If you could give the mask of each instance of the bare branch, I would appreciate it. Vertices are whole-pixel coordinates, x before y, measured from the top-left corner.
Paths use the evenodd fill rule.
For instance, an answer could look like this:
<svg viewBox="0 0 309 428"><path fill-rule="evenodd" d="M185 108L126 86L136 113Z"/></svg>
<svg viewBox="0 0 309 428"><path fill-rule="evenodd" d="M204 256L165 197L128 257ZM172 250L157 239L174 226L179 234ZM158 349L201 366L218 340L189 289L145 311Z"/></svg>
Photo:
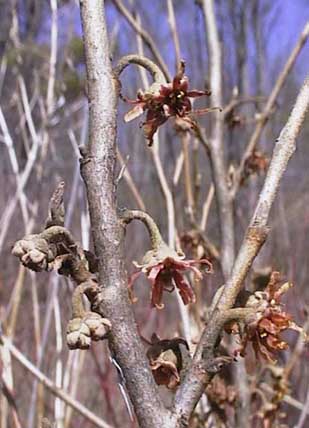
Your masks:
<svg viewBox="0 0 309 428"><path fill-rule="evenodd" d="M140 425L146 428L151 428L162 425L169 427L167 412L159 398L156 386L149 368L138 333L133 314L129 301L127 287L127 277L124 266L123 228L117 217L116 197L114 180L115 176L116 146L116 114L117 92L110 61L103 4L102 0L82 0L81 5L81 15L84 37L90 111L89 120L89 143L82 161L82 175L86 184L95 250L99 261L99 276L102 295L102 311L110 320L112 325L109 343L111 350L123 372L128 390L131 399Z"/></svg>
<svg viewBox="0 0 309 428"><path fill-rule="evenodd" d="M103 420L94 414L79 402L71 397L71 396L61 389L56 386L53 382L31 363L11 342L10 340L3 336L1 339L10 351L14 358L25 368L41 383L53 394L58 397L68 405L97 427L102 428L113 428Z"/></svg>
<svg viewBox="0 0 309 428"><path fill-rule="evenodd" d="M272 112L279 94L283 86L299 55L309 36L309 23L307 23L304 28L284 67L279 75L265 106L260 118L243 155L238 169L236 173L235 182L232 191L234 198L235 196L240 184L242 175L246 162L254 150L261 136L263 130Z"/></svg>
<svg viewBox="0 0 309 428"><path fill-rule="evenodd" d="M227 278L231 271L234 260L234 228L233 205L227 183L227 172L224 158L223 141L224 137L223 132L223 115L219 112L214 112L214 122L211 133L210 140L210 154L213 178L218 207L221 232L221 262L224 275ZM214 4L212 0L204 0L201 2L205 20L205 24L207 33L210 67L209 71L210 87L212 92L211 103L213 107L222 106L223 99L222 94L222 57L220 42L216 22Z"/></svg>
<svg viewBox="0 0 309 428"><path fill-rule="evenodd" d="M123 175L126 182L131 191L134 198L137 204L139 209L143 211L147 211L146 210L145 204L139 191L127 167L124 170ZM117 151L117 157L120 163L121 167L125 167L125 163L123 158L118 148Z"/></svg>
<svg viewBox="0 0 309 428"><path fill-rule="evenodd" d="M49 72L47 92L46 102L47 110L47 114L50 115L53 113L54 107L54 95L56 75L57 51L58 26L58 13L57 0L50 0L51 14L51 44L50 55Z"/></svg>
<svg viewBox="0 0 309 428"><path fill-rule="evenodd" d="M302 87L290 116L277 141L266 179L258 201L256 209L245 237L238 254L230 277L223 289L221 296L204 331L193 361L185 380L177 392L175 402L175 412L178 418L188 418L213 374L211 370L216 361L214 354L214 347L219 337L224 317L224 312L232 308L246 276L254 260L265 240L268 232L267 224L271 207L278 189L282 177L286 169L287 164L295 149L296 139L299 133L309 105L309 78L307 78Z"/></svg>
<svg viewBox="0 0 309 428"><path fill-rule="evenodd" d="M171 31L173 39L175 49L176 63L176 69L181 59L180 48L179 38L178 34L176 21L174 8L173 1L174 0L167 0L168 18Z"/></svg>
<svg viewBox="0 0 309 428"><path fill-rule="evenodd" d="M161 70L154 62L147 58L143 56L132 54L133 55L128 55L121 58L113 70L116 77L118 78L125 68L131 64L138 65L144 68L150 72L155 83L162 84L166 83L165 77Z"/></svg>
<svg viewBox="0 0 309 428"><path fill-rule="evenodd" d="M63 199L65 184L63 181L59 183L50 200L48 214L48 219L47 217L45 228L47 228L53 226L64 226L64 206Z"/></svg>
<svg viewBox="0 0 309 428"><path fill-rule="evenodd" d="M166 65L152 38L147 31L144 30L138 22L124 5L121 0L112 0L114 4L120 12L125 18L138 35L140 35L144 42L148 46L160 68L163 72L166 80L168 81L172 80Z"/></svg>

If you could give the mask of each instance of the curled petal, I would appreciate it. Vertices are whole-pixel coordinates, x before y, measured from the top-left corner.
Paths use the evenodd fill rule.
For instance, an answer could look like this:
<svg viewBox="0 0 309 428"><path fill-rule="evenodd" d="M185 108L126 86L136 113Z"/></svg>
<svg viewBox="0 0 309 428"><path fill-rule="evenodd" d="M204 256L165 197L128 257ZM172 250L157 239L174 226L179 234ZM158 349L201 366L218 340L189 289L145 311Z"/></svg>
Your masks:
<svg viewBox="0 0 309 428"><path fill-rule="evenodd" d="M195 278L198 282L199 281L201 280L203 276L199 269L192 265L188 266L188 269L192 270L194 273Z"/></svg>
<svg viewBox="0 0 309 428"><path fill-rule="evenodd" d="M162 303L162 299L164 288L164 282L159 279L161 278L157 278L155 282L153 283L152 287L151 298L151 302L152 306L157 308L158 309L162 309L164 308L164 304Z"/></svg>
<svg viewBox="0 0 309 428"><path fill-rule="evenodd" d="M164 269L164 266L160 263L150 268L147 276L150 281L152 285L154 285L160 272Z"/></svg>
<svg viewBox="0 0 309 428"><path fill-rule="evenodd" d="M280 329L272 322L267 318L262 318L258 325L259 329L260 330L264 330L268 333L273 334L271 335L276 335L280 333Z"/></svg>
<svg viewBox="0 0 309 428"><path fill-rule="evenodd" d="M179 385L180 381L180 372L179 374L181 363L180 365L181 358L176 350L179 346L177 343L176 347L171 347L172 341L165 340L161 341L159 340L151 346L147 352L147 356L149 360L151 369L155 380L158 385L165 385L168 389L173 389Z"/></svg>
<svg viewBox="0 0 309 428"><path fill-rule="evenodd" d="M188 89L189 85L189 81L187 77L188 76L184 76L183 78L178 81L176 81L176 85L177 89L178 90L187 94Z"/></svg>
<svg viewBox="0 0 309 428"><path fill-rule="evenodd" d="M160 91L159 92L159 96L156 97L157 100L160 100L160 96L163 102L163 99L169 96L173 91L174 90L171 84L167 84L165 85L161 85Z"/></svg>
<svg viewBox="0 0 309 428"><path fill-rule="evenodd" d="M133 289L134 283L135 281L142 272L140 271L138 271L134 273L129 277L128 284L128 288L129 298L131 302L132 303L134 303L138 301L137 297L135 297L133 293Z"/></svg>
<svg viewBox="0 0 309 428"><path fill-rule="evenodd" d="M171 115L171 109L169 105L168 104L164 104L162 108L163 110L164 117L169 118Z"/></svg>
<svg viewBox="0 0 309 428"><path fill-rule="evenodd" d="M179 293L182 299L184 304L186 305L190 303L194 303L195 301L195 295L191 287L182 274L176 271L173 272L173 277L176 285L179 291Z"/></svg>
<svg viewBox="0 0 309 428"><path fill-rule="evenodd" d="M273 323L281 329L287 329L289 326L292 319L291 315L284 312L278 313L280 312L271 311L269 317Z"/></svg>
<svg viewBox="0 0 309 428"><path fill-rule="evenodd" d="M184 75L185 69L185 63L182 59L182 61L180 61L178 71L176 75L173 80L172 87L174 91L181 90L186 92L188 88L188 80L187 76Z"/></svg>
<svg viewBox="0 0 309 428"><path fill-rule="evenodd" d="M200 280L202 277L202 275L201 271L194 265L198 265L202 264L207 265L207 269L206 272L208 273L212 273L212 264L206 259L202 259L198 260L173 260L172 263L174 269L181 270L191 270L195 273L196 279Z"/></svg>
<svg viewBox="0 0 309 428"><path fill-rule="evenodd" d="M151 146L153 143L153 137L157 130L159 126L166 122L169 118L163 115L159 115L161 116L155 117L156 118L146 120L143 125L143 128L145 136L149 141L148 145Z"/></svg>

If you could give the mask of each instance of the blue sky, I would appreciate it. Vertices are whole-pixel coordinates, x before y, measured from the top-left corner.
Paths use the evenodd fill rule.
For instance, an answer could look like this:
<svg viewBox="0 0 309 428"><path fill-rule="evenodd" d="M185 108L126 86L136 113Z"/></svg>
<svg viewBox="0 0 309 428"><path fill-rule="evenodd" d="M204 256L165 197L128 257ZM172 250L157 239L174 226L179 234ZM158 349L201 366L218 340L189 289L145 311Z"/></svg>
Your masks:
<svg viewBox="0 0 309 428"><path fill-rule="evenodd" d="M265 73L268 81L270 75L277 75L297 40L302 29L309 20L309 0L261 0L260 5L273 6L272 12L264 24L262 35L265 43L267 60ZM199 75L206 70L207 60L203 16L193 0L175 0L174 4L182 54L185 59L189 59L188 64L188 72L195 83L199 84ZM167 20L166 0L157 0L153 2L139 2L143 7L138 9L142 17L142 23L161 48L161 53L173 74L175 60L173 47ZM114 7L111 1L106 1L107 9L108 25L110 32L117 30L117 36L120 54L131 53L135 51L135 42L132 46L131 31L130 27ZM75 29L76 34L81 35L81 32L78 7L69 6L62 9L61 14L62 19L65 24L60 26L60 32L65 39L69 25ZM308 71L309 57L308 41L296 64L298 78L302 80ZM129 7L130 2L124 0L125 4ZM224 54L229 55L229 46ZM195 48L200 44L200 52ZM255 55L253 51L251 57Z"/></svg>

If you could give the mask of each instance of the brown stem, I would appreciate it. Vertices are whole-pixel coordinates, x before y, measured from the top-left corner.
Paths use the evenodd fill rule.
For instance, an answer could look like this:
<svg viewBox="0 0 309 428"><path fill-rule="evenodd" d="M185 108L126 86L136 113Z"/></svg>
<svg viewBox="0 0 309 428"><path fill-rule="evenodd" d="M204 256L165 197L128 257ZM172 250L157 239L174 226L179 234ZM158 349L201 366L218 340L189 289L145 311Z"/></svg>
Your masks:
<svg viewBox="0 0 309 428"><path fill-rule="evenodd" d="M72 319L75 318L83 318L86 312L84 307L83 300L83 296L85 292L91 288L92 288L90 284L88 283L82 283L74 289L72 297Z"/></svg>
<svg viewBox="0 0 309 428"><path fill-rule="evenodd" d="M76 243L70 232L65 228L61 226L51 226L44 230L40 233L40 238L44 239L49 243L57 243L61 242L65 243L68 247L76 247Z"/></svg>
<svg viewBox="0 0 309 428"><path fill-rule="evenodd" d="M51 198L49 203L48 216L46 220L45 228L48 228L52 226L64 226L64 214L65 214L63 198L65 186L65 182L61 181L57 186Z"/></svg>
<svg viewBox="0 0 309 428"><path fill-rule="evenodd" d="M115 77L118 78L125 68L131 64L138 65L146 69L151 75L155 83L161 84L165 84L166 80L164 75L161 70L154 62L147 58L136 54L131 54L133 55L128 55L121 58L116 65L113 70Z"/></svg>
<svg viewBox="0 0 309 428"><path fill-rule="evenodd" d="M152 249L156 250L160 247L163 241L161 234L157 225L151 216L147 213L143 211L139 210L126 210L121 213L121 217L124 223L127 224L134 220L139 220L143 222L146 227L148 231L151 242Z"/></svg>

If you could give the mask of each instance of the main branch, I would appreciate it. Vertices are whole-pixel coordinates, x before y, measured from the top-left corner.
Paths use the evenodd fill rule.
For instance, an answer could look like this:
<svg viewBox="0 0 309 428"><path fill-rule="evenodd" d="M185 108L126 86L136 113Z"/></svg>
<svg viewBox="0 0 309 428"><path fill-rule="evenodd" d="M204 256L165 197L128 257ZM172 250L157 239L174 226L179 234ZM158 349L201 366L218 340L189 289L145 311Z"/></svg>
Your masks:
<svg viewBox="0 0 309 428"><path fill-rule="evenodd" d="M127 288L127 277L124 265L123 228L117 216L115 187L114 183L116 154L116 125L117 85L114 79L110 61L108 42L104 11L104 0L80 0L81 16L83 29L87 74L89 105L89 143L81 161L81 171L86 185L87 191L95 251L99 261L99 277L102 294L101 312L110 319L112 326L109 343L111 351L122 370L126 381L126 386L131 399L140 425L144 428L153 428L159 426L169 427L167 412L159 398L138 333L132 310L129 302Z"/></svg>

